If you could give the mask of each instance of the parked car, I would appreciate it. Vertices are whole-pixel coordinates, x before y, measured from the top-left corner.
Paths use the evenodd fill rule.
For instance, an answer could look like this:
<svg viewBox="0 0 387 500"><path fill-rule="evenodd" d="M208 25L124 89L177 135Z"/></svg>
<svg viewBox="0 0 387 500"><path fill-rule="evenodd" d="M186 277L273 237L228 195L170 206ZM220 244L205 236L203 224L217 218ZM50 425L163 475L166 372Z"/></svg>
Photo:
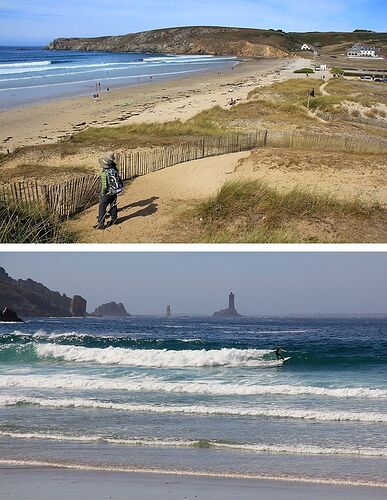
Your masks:
<svg viewBox="0 0 387 500"><path fill-rule="evenodd" d="M374 82L381 83L383 81L382 78L376 77L378 78L374 78Z"/></svg>
<svg viewBox="0 0 387 500"><path fill-rule="evenodd" d="M360 79L366 81L373 81L373 80L372 76L366 75L362 75Z"/></svg>

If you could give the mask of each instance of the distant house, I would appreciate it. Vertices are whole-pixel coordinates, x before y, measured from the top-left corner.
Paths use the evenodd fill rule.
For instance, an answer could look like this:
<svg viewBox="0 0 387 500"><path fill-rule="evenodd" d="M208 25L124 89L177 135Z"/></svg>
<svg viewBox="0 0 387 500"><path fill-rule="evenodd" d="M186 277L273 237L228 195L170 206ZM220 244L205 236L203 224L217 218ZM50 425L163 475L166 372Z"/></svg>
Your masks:
<svg viewBox="0 0 387 500"><path fill-rule="evenodd" d="M380 52L380 48L372 47L366 46L368 45L355 44L347 53L347 57L350 58L371 58L369 59L381 58Z"/></svg>
<svg viewBox="0 0 387 500"><path fill-rule="evenodd" d="M305 43L301 46L301 51L311 51L315 49L311 46L313 45L309 45Z"/></svg>

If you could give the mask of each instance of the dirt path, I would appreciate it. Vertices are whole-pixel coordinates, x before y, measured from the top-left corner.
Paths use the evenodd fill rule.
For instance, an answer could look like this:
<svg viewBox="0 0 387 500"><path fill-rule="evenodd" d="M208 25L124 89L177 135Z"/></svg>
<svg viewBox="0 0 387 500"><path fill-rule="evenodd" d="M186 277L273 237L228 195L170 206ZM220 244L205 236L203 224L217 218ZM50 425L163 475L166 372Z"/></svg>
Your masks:
<svg viewBox="0 0 387 500"><path fill-rule="evenodd" d="M80 232L82 236L82 242L95 243L143 243L178 242L178 235L173 235L170 227L174 217L180 212L187 209L191 202L205 198L215 193L226 181L241 177L242 173L235 171L240 161L249 157L250 152L242 152L188 162L170 167L166 169L137 178L126 187L124 194L119 197L119 224L103 231L99 231L91 228L96 222L97 206L92 207L78 218L70 223L70 227Z"/></svg>
<svg viewBox="0 0 387 500"><path fill-rule="evenodd" d="M324 83L319 87L320 93L324 96L330 95L325 89L327 85L330 82L328 81Z"/></svg>

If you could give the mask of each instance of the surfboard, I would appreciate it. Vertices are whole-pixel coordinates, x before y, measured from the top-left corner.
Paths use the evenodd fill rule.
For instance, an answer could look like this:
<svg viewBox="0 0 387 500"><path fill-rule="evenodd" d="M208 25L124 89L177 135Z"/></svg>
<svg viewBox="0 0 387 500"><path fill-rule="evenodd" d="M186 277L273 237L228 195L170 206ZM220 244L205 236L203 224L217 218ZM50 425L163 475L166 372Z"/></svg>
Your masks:
<svg viewBox="0 0 387 500"><path fill-rule="evenodd" d="M287 357L283 359L283 363L289 360L290 359L292 358L289 357Z"/></svg>

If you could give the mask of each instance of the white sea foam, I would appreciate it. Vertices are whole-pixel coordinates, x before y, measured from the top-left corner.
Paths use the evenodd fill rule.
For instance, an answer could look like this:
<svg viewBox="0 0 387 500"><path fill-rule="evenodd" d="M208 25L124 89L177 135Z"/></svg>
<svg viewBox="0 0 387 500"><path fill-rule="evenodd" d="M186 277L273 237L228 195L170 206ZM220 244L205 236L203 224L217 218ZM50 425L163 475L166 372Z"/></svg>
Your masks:
<svg viewBox="0 0 387 500"><path fill-rule="evenodd" d="M280 366L282 362L274 361L264 361L261 357L273 351L267 350L248 349L242 350L238 349L200 350L180 350L182 351L148 349L142 350L126 349L118 347L109 347L105 349L47 344L34 346L39 357L50 357L70 362L83 362L112 365L119 365L149 367L214 367L218 366L239 367L263 367Z"/></svg>
<svg viewBox="0 0 387 500"><path fill-rule="evenodd" d="M33 405L45 407L62 408L74 408L101 409L131 412L138 412L162 414L214 415L251 417L254 418L264 417L313 420L322 421L348 421L372 423L387 423L387 414L372 412L328 411L280 408L272 409L249 407L237 407L197 405L183 406L185 405L170 405L166 406L146 404L128 404L77 398L59 399L53 399L26 397L10 397L4 396L0 398L0 406L6 407L13 406Z"/></svg>
<svg viewBox="0 0 387 500"><path fill-rule="evenodd" d="M32 439L43 440L51 440L67 442L79 442L83 443L104 442L110 444L125 446L158 447L180 448L191 447L218 448L249 451L259 453L287 454L310 455L348 455L374 457L387 457L387 449L365 448L331 448L305 444L299 445L291 445L281 444L277 445L268 443L229 443L210 440L201 441L195 440L134 438L117 438L99 435L84 435L78 436L62 434L35 432L22 432L0 431L0 436L28 440Z"/></svg>
<svg viewBox="0 0 387 500"><path fill-rule="evenodd" d="M40 388L45 389L89 390L141 392L149 392L203 395L236 396L273 395L296 396L305 395L340 398L387 399L387 391L382 389L374 389L366 387L349 387L335 388L304 386L297 386L288 384L278 385L262 385L241 383L237 384L221 383L211 380L189 381L169 381L157 378L140 376L114 378L96 377L90 378L78 375L68 375L64 374L47 376L33 375L0 375L0 387Z"/></svg>
<svg viewBox="0 0 387 500"><path fill-rule="evenodd" d="M90 79L86 80L55 83L36 85L18 87L6 88L0 89L0 92L14 90L23 90L33 88L39 88L54 87L64 85L77 85L91 83L95 84L95 79ZM156 73L152 76L156 77L177 75L181 74L196 73L200 71L205 71L202 69L194 70L174 71L170 72ZM118 80L119 79L124 80L142 78L148 78L152 75L148 74L131 75L125 76L110 77L104 81Z"/></svg>
<svg viewBox="0 0 387 500"><path fill-rule="evenodd" d="M185 58L181 57L169 58L146 58L141 61L128 61L91 64L85 64L81 65L77 64L68 65L56 64L52 64L48 61L35 63L19 63L15 65L0 65L0 75L9 75L27 73L46 72L46 75L4 79L0 80L2 82L17 80L66 76L88 73L102 70L111 72L119 70L132 69L136 67L145 66L150 67L154 66L158 67L162 66L188 64L191 65L214 63L235 59L226 57L220 58L211 57L211 59L207 60L200 56L196 57L193 56ZM81 70L76 72L56 73L61 70Z"/></svg>

